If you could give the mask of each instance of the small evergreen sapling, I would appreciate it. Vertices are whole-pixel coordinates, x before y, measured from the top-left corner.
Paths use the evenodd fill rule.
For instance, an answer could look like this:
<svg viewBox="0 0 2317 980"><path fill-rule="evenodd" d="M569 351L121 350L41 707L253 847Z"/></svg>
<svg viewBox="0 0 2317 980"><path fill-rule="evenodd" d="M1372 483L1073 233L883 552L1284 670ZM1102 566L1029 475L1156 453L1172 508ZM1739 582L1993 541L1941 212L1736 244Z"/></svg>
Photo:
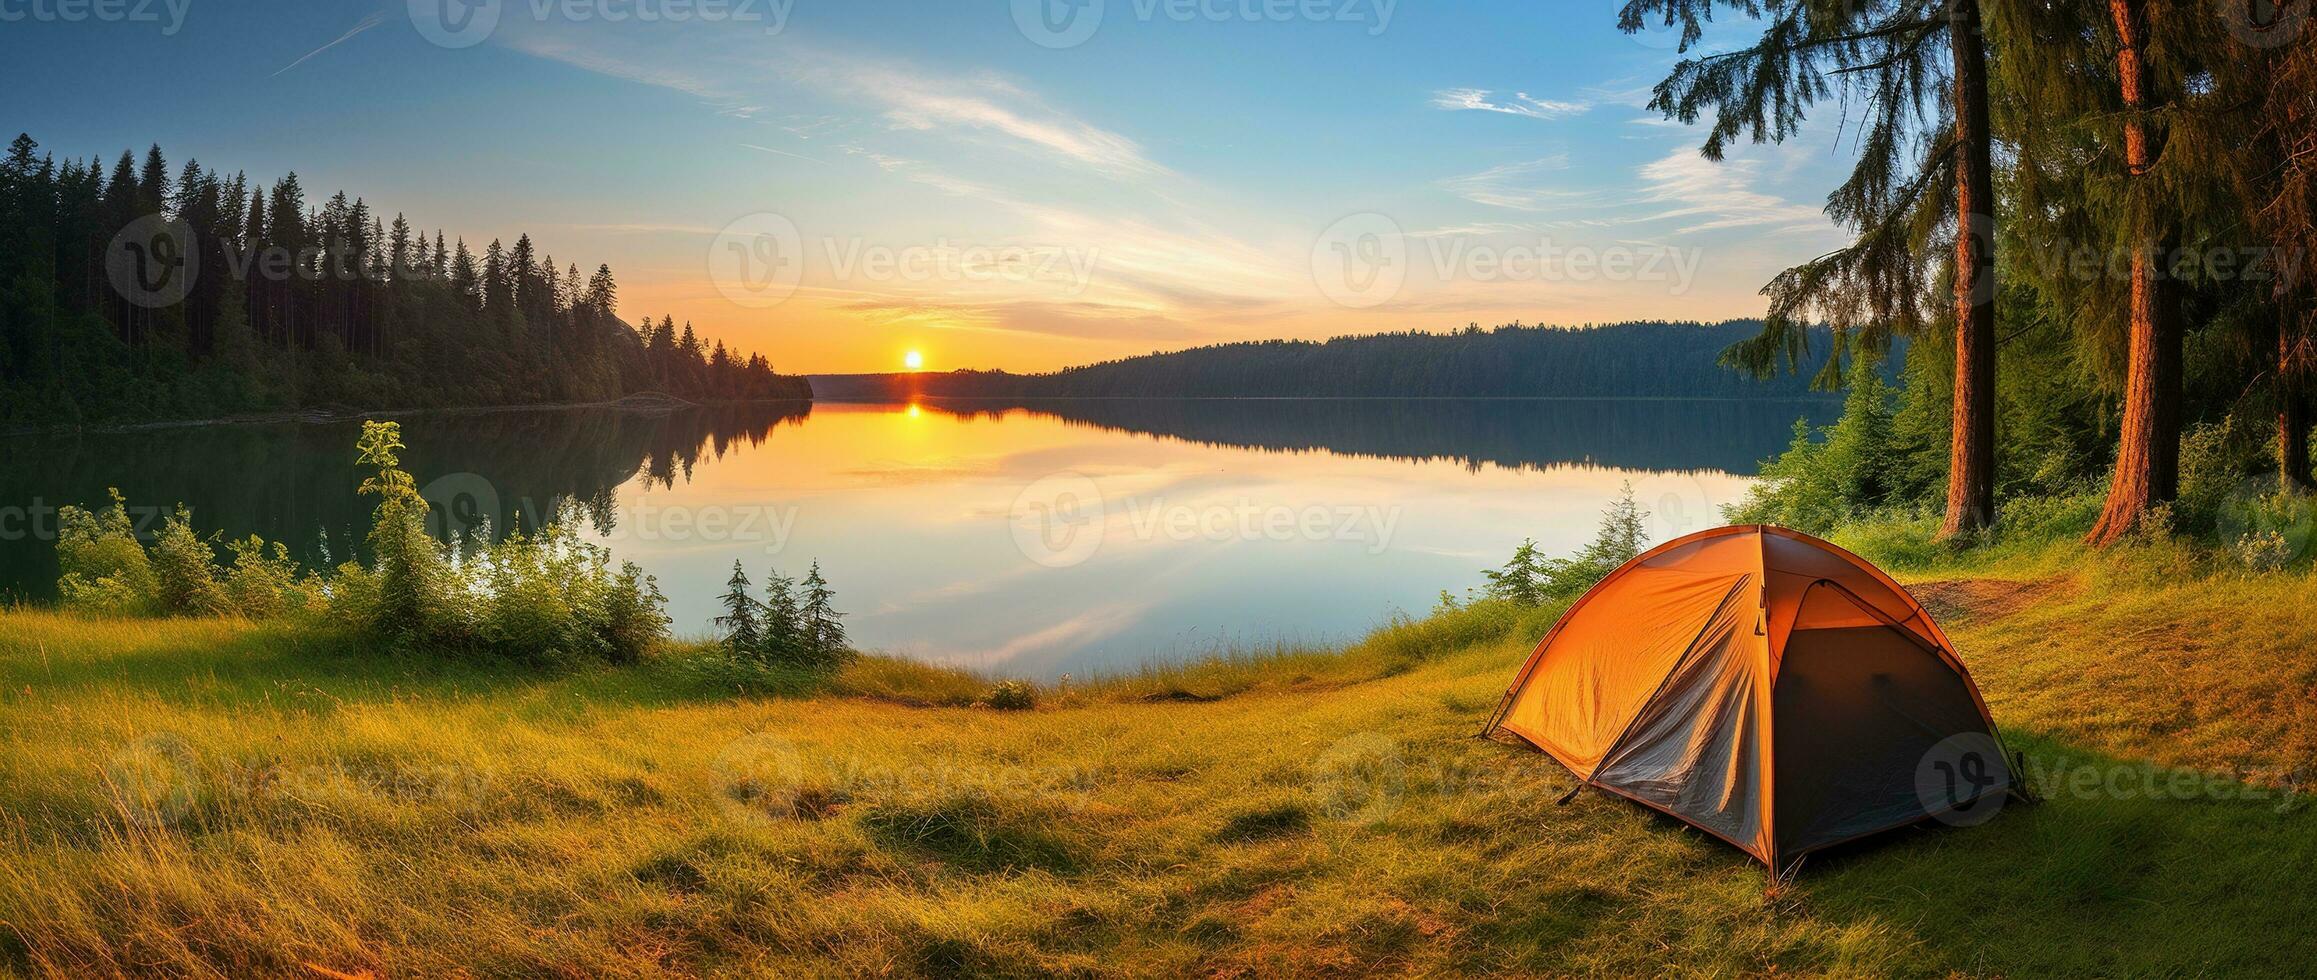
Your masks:
<svg viewBox="0 0 2317 980"><path fill-rule="evenodd" d="M773 569L769 574L766 588L767 600L764 604L764 624L761 654L766 661L782 663L802 663L805 646L802 639L801 614L793 579Z"/></svg>
<svg viewBox="0 0 2317 980"><path fill-rule="evenodd" d="M840 620L844 614L833 609L833 593L815 561L803 582L802 611L803 635L810 662L816 667L835 667L851 657L845 645L847 638Z"/></svg>
<svg viewBox="0 0 2317 980"><path fill-rule="evenodd" d="M716 618L715 622L724 632L724 645L728 653L735 658L759 659L764 656L766 635L761 622L762 604L750 594L751 583L740 562L735 560L728 590L720 599L726 611L725 615Z"/></svg>

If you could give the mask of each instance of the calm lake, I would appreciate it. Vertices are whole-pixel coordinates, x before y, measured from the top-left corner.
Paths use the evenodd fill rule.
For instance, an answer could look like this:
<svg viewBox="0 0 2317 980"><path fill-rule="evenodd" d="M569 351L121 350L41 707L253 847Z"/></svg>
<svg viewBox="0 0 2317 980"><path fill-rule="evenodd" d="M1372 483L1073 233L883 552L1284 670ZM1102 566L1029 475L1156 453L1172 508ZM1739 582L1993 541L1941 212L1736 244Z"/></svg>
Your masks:
<svg viewBox="0 0 2317 980"><path fill-rule="evenodd" d="M1823 424L1840 410L1833 401L1112 400L1033 403L823 404L645 413L592 409L403 416L407 464L435 506L441 533L534 520L570 505L615 552L658 576L678 633L706 634L734 559L760 583L772 567L798 577L817 558L859 647L1047 679L1278 641L1324 643L1353 638L1400 610L1421 615L1444 590L1462 595L1527 536L1559 554L1589 541L1600 509L1630 480L1657 541L1720 523L1717 508L1742 496L1758 461L1782 449L1798 416ZM368 523L352 451L358 423L282 423L0 439L0 593L39 602L54 597L54 507L98 502L115 485L136 505L191 505L198 528L286 541L308 562L349 558Z"/></svg>

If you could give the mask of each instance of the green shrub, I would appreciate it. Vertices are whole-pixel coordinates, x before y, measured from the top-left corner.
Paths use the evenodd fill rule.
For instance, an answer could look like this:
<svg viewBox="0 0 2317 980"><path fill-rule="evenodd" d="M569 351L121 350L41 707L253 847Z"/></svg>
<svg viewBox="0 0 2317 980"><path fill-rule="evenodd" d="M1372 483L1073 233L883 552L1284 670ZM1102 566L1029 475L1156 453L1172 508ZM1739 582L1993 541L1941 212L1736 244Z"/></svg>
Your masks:
<svg viewBox="0 0 2317 980"><path fill-rule="evenodd" d="M2216 516L2216 535L2238 563L2256 571L2281 571L2302 565L2317 551L2317 496L2286 491L2258 492L2248 491L2223 503Z"/></svg>
<svg viewBox="0 0 2317 980"><path fill-rule="evenodd" d="M147 555L154 574L156 605L161 612L173 615L207 616L227 614L234 611L221 582L214 550L192 530L190 512L181 504L166 522Z"/></svg>
<svg viewBox="0 0 2317 980"><path fill-rule="evenodd" d="M606 645L608 655L615 663L633 663L666 638L670 621L664 612L666 601L654 578L632 562L624 562L611 580L611 585L603 600L600 634Z"/></svg>
<svg viewBox="0 0 2317 980"><path fill-rule="evenodd" d="M398 423L366 421L358 443L359 463L377 468L360 486L361 493L380 497L368 539L374 555L375 594L365 624L373 632L395 639L426 639L455 642L464 638L463 619L453 600L453 586L447 549L425 531L428 506L411 476L400 468L399 453L404 448Z"/></svg>
<svg viewBox="0 0 2317 980"><path fill-rule="evenodd" d="M614 567L608 549L578 537L581 515L570 505L531 533L519 528L501 540L459 553L426 531L427 504L398 460L403 446L397 422L366 422L358 447L360 461L376 469L360 490L380 498L369 539L375 557L370 567L342 566L338 591L348 623L393 640L541 661L590 658L633 663L666 637L668 621L657 582L630 563Z"/></svg>
<svg viewBox="0 0 2317 980"><path fill-rule="evenodd" d="M1813 431L1806 419L1796 419L1788 450L1761 465L1760 480L1750 487L1746 497L1722 510L1730 523L1779 525L1825 536L1851 519L1901 502L1922 481L1900 454L1890 389L1883 379L1878 360L1858 357L1848 370L1848 395L1842 415L1834 424Z"/></svg>
<svg viewBox="0 0 2317 980"><path fill-rule="evenodd" d="M331 625L390 640L531 659L597 658L633 663L667 636L668 621L656 582L631 563L614 566L608 549L579 539L577 509L569 508L534 533L519 533L460 555L425 531L426 503L399 464L400 434L396 423L368 422L358 445L361 461L377 469L360 490L380 498L369 540L375 556L370 564L348 561L327 578L303 572L283 545L252 537L227 545L230 561L221 567L216 549L193 529L191 515L182 506L166 520L150 546L140 543L119 492L102 511L60 508L60 591L71 608L116 615L243 615L253 617L326 612Z"/></svg>
<svg viewBox="0 0 2317 980"><path fill-rule="evenodd" d="M983 704L992 709L1004 711L1024 711L1034 709L1036 705L1036 692L1028 682L1017 680L1007 680L997 684L982 700Z"/></svg>
<svg viewBox="0 0 2317 980"><path fill-rule="evenodd" d="M2274 486L2273 480L2262 480L2248 476L2268 463L2263 437L2233 415L2221 420L2194 425L2181 437L2178 497L2174 503L2175 531L2203 537L2218 530L2226 511L2234 502L2257 496Z"/></svg>
<svg viewBox="0 0 2317 980"><path fill-rule="evenodd" d="M1648 514L1635 503L1631 483L1627 482L1603 514L1595 539L1576 554L1566 558L1542 558L1534 540L1526 538L1503 568L1482 571L1488 582L1483 595L1529 607L1578 597L1614 570L1637 556L1648 542L1645 524Z"/></svg>
<svg viewBox="0 0 2317 980"><path fill-rule="evenodd" d="M303 574L283 543L270 544L253 535L243 540L227 544L232 560L224 575L222 586L227 602L244 616L263 618L317 609L327 600L318 578Z"/></svg>
<svg viewBox="0 0 2317 980"><path fill-rule="evenodd" d="M2234 543L2231 550L2236 559L2248 569L2257 573L2282 572L2293 563L2295 555L2293 546L2282 534L2274 531L2253 531L2245 534Z"/></svg>
<svg viewBox="0 0 2317 980"><path fill-rule="evenodd" d="M2063 496L2024 496L2003 501L2000 507L1998 530L2006 541L2019 542L2074 540L2083 538L2096 523L2104 503L2104 497L2096 491Z"/></svg>
<svg viewBox="0 0 2317 980"><path fill-rule="evenodd" d="M469 598L474 609L473 636L478 645L505 656L535 659L599 658L629 663L641 658L665 633L667 621L659 610L664 603L655 583L630 564L614 569L608 549L580 539L575 530L582 516L568 507L534 534L517 532L453 564L454 596Z"/></svg>
<svg viewBox="0 0 2317 980"><path fill-rule="evenodd" d="M270 546L254 537L232 546L234 561L230 568L218 566L216 550L193 529L191 513L181 505L165 521L149 546L139 541L125 501L115 489L109 506L94 513L74 507L60 508L60 593L67 608L115 616L182 615L193 616L238 615L261 618L307 607L315 597L311 582L301 582L284 546Z"/></svg>
<svg viewBox="0 0 2317 980"><path fill-rule="evenodd" d="M118 489L110 489L110 505L93 512L69 505L59 508L58 555L61 573L59 590L66 606L84 611L118 615L144 615L157 609L157 588L154 573L143 545L138 540L124 500Z"/></svg>

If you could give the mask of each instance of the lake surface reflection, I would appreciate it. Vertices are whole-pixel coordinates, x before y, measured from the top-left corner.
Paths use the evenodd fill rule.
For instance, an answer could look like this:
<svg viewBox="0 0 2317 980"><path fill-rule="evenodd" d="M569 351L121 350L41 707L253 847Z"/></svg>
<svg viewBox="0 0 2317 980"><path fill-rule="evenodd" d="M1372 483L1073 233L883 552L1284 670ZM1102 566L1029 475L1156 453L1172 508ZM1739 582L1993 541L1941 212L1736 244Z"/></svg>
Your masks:
<svg viewBox="0 0 2317 980"><path fill-rule="evenodd" d="M1399 610L1420 614L1444 590L1462 594L1526 536L1559 553L1587 541L1602 505L1630 480L1659 540L1719 523L1716 507L1741 497L1757 461L1782 449L1798 416L1824 423L1840 406L1826 401L1107 400L1033 403L805 404L637 413L598 409L405 416L406 458L447 531L535 520L570 504L615 551L658 575L680 632L704 633L735 558L760 582L771 566L797 576L817 558L860 646L1014 675L1053 677L1280 640L1324 643L1354 637ZM309 562L347 558L364 531L371 502L356 495L355 422L221 426L0 440L0 591L37 601L54 595L53 507L98 502L112 485L140 505L190 504L200 528L288 541Z"/></svg>

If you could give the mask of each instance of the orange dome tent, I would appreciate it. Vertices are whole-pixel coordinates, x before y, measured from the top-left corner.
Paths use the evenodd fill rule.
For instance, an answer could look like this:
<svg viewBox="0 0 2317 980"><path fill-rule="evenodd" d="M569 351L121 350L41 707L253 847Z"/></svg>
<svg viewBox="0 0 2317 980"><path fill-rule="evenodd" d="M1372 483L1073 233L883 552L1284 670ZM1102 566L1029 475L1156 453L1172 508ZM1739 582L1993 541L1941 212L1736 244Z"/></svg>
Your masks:
<svg viewBox="0 0 2317 980"><path fill-rule="evenodd" d="M1949 641L1915 600L1886 574L1830 543L1784 528L1750 525L1707 530L1660 545L1618 568L1576 602L1528 657L1485 732L1507 731L1552 756L1586 784L1638 801L1727 841L1776 869L1810 851L1935 817L1963 822L1996 809L2014 781L1983 700Z"/></svg>

